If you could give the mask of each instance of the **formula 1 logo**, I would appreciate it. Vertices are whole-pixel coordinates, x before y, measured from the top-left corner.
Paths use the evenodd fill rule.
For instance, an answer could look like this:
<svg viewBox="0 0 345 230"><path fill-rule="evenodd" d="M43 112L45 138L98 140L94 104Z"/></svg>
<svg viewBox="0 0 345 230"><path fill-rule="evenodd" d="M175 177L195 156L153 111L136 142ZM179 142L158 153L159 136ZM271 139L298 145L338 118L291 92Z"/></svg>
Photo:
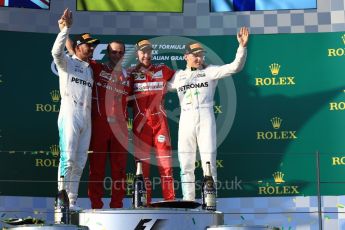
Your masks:
<svg viewBox="0 0 345 230"><path fill-rule="evenodd" d="M163 227L162 223L166 220L163 219L141 219L137 226L136 226L134 230L154 230L163 229L160 227Z"/></svg>

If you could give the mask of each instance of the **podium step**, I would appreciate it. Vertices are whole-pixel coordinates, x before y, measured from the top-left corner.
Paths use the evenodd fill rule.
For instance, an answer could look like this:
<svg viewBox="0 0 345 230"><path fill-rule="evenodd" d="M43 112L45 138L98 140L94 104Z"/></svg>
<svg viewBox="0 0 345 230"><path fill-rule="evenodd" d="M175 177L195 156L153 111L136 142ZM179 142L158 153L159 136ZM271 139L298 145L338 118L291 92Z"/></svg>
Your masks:
<svg viewBox="0 0 345 230"><path fill-rule="evenodd" d="M116 229L155 229L174 230L178 229L181 230L187 230L196 229L194 230L206 229L208 226L224 224L224 213L193 209L151 208L141 208L139 209L114 209L92 210L84 210L79 213L79 225L86 226L91 230Z"/></svg>

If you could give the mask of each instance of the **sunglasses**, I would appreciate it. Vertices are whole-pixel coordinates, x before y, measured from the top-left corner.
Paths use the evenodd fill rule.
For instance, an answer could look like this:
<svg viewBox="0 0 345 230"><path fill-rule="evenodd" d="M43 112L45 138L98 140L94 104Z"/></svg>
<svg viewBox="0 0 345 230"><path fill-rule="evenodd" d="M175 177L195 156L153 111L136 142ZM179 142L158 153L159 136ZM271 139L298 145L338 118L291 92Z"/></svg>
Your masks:
<svg viewBox="0 0 345 230"><path fill-rule="evenodd" d="M115 54L124 55L124 52L123 51L119 51L114 50L110 51L111 54Z"/></svg>

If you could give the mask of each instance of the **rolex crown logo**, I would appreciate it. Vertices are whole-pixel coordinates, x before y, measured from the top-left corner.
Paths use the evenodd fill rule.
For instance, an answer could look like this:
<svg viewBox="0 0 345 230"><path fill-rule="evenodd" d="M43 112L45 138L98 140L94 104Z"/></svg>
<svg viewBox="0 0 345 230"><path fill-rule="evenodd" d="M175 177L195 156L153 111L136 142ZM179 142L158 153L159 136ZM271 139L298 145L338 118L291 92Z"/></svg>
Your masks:
<svg viewBox="0 0 345 230"><path fill-rule="evenodd" d="M344 33L341 37L343 44L345 44L345 35Z"/></svg>
<svg viewBox="0 0 345 230"><path fill-rule="evenodd" d="M50 93L51 97L53 102L59 102L60 98L60 95L59 90L52 90Z"/></svg>
<svg viewBox="0 0 345 230"><path fill-rule="evenodd" d="M274 173L273 174L274 182L278 184L286 182L283 180L284 174L281 172L276 172Z"/></svg>
<svg viewBox="0 0 345 230"><path fill-rule="evenodd" d="M281 125L282 121L282 119L278 117L275 117L271 119L271 122L274 129L279 129Z"/></svg>
<svg viewBox="0 0 345 230"><path fill-rule="evenodd" d="M135 176L133 173L128 173L127 172L126 177L127 184L133 184Z"/></svg>
<svg viewBox="0 0 345 230"><path fill-rule="evenodd" d="M132 130L133 126L133 119L128 119L127 126L128 130Z"/></svg>
<svg viewBox="0 0 345 230"><path fill-rule="evenodd" d="M52 145L50 148L50 150L53 156L56 157L59 155L59 146L57 145Z"/></svg>
<svg viewBox="0 0 345 230"><path fill-rule="evenodd" d="M274 76L279 74L279 71L281 66L277 63L274 63L269 66L272 76L273 74Z"/></svg>

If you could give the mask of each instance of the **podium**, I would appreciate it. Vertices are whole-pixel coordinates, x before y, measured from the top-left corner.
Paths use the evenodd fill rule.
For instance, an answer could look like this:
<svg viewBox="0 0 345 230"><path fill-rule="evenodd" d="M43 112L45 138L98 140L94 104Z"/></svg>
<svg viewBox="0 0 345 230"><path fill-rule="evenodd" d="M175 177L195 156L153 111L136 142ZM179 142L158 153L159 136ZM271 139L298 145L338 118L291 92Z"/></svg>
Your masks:
<svg viewBox="0 0 345 230"><path fill-rule="evenodd" d="M175 229L184 230L196 229L195 230L205 229L209 226L220 225L224 224L224 215L220 212L214 212L196 209L163 208L142 208L138 209L94 209L81 211L79 214L79 225L86 226L91 230L116 229L152 229L177 230Z"/></svg>

